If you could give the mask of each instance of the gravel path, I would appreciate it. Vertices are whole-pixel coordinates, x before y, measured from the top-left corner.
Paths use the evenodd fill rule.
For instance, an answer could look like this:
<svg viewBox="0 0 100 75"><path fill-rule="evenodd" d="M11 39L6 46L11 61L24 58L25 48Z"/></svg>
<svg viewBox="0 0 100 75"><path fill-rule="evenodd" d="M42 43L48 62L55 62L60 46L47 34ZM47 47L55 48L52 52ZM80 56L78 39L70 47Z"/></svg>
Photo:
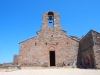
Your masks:
<svg viewBox="0 0 100 75"><path fill-rule="evenodd" d="M62 68L60 69L41 69L27 70L20 70L9 72L0 71L0 75L100 75L100 70L96 70L84 69L75 69L77 68L73 69L66 69Z"/></svg>

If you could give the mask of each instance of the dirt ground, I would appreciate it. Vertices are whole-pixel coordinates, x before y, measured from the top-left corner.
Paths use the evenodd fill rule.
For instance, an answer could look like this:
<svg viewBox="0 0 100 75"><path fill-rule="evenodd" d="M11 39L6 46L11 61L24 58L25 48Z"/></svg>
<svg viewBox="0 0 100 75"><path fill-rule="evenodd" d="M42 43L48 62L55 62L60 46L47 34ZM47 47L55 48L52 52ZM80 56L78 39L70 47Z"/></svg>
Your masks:
<svg viewBox="0 0 100 75"><path fill-rule="evenodd" d="M100 75L100 70L90 69L83 69L71 68L69 69L65 68L61 68L59 69L41 69L27 70L16 70L12 71L8 70L9 71L5 70L0 70L0 75Z"/></svg>

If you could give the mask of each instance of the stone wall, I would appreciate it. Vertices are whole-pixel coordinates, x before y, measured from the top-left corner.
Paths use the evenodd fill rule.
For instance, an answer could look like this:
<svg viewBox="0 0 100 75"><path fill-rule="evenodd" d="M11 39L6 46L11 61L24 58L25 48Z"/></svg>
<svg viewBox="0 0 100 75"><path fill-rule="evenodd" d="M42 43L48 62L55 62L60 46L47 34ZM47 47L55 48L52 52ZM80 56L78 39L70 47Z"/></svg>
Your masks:
<svg viewBox="0 0 100 75"><path fill-rule="evenodd" d="M89 58L90 62L90 66L89 64L88 68L100 68L100 33L93 30L91 30L80 40L79 45L78 58L78 64L79 64L84 60L82 59ZM79 67L79 66L78 65L78 67Z"/></svg>
<svg viewBox="0 0 100 75"><path fill-rule="evenodd" d="M14 65L18 65L18 58L19 60L18 55L14 55L13 59L13 63Z"/></svg>
<svg viewBox="0 0 100 75"><path fill-rule="evenodd" d="M24 41L20 42L20 49L19 56L19 60L18 64L21 66L46 66L44 67L50 66L50 51L55 51L55 66L62 66L62 63L64 62L67 64L65 65L70 64L74 61L78 62L77 61L77 58L79 43L77 39L77 38L69 36L66 35L66 31L62 30L60 26L59 17L59 15L57 13L53 12L54 14L54 26L48 26L47 22L48 18L47 12L45 13L43 13L42 25L40 30L38 31L37 32L37 36L30 38Z"/></svg>
<svg viewBox="0 0 100 75"><path fill-rule="evenodd" d="M83 61L84 63L87 58L88 58L90 62L89 66L86 66L86 68L94 68L95 67L94 63L95 65L94 53L93 49L94 43L93 41L92 30L91 30L80 40L79 45L78 58L78 67L80 67L80 63L81 65Z"/></svg>
<svg viewBox="0 0 100 75"><path fill-rule="evenodd" d="M95 64L96 68L100 68L100 33L95 31L93 31L93 35L94 45L93 49L94 49L95 62Z"/></svg>
<svg viewBox="0 0 100 75"><path fill-rule="evenodd" d="M59 14L55 12L51 11L49 11L42 14L42 23L41 27L39 31L37 31L37 35L33 37L28 39L21 42L20 43L20 50L18 55L14 55L13 65L14 64L15 66L15 64L19 66L41 66L46 67L51 66L50 63L50 51L54 51L55 53L55 66L62 66L63 62L67 65L68 64L72 65L72 62L75 61L77 62L78 67L80 67L80 65L82 62L83 60L85 63L85 59L87 59L88 58L90 63L89 64L89 65L84 68L100 68L100 33L97 32L93 30L90 30L85 36L80 39L79 38L74 36L70 36L66 35L66 31L61 29L60 22ZM53 26L48 26L48 13L52 13L54 17L53 18L54 21Z"/></svg>
<svg viewBox="0 0 100 75"><path fill-rule="evenodd" d="M64 32L61 30L54 30L57 28L48 28L47 30L43 30L39 31L38 35L34 37L24 41L20 43L20 55L19 53L20 58L19 63L22 65L27 65L25 64L29 65L38 66L36 65L41 66L41 65L44 66L50 66L49 53L51 51L55 51L56 61L56 66L61 66L63 62L66 62L66 64L71 63L72 63L72 62L77 60L78 46L78 42L67 36L66 36L65 32Z"/></svg>

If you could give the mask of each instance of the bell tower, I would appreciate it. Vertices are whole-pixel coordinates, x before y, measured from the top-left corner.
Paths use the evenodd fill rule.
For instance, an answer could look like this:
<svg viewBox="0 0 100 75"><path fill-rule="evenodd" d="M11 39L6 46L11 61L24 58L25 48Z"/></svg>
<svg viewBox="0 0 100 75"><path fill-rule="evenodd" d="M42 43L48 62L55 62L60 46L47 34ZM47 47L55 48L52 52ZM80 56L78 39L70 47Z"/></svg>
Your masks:
<svg viewBox="0 0 100 75"><path fill-rule="evenodd" d="M60 25L59 14L55 12L51 11L47 11L49 12L46 12L42 14L42 25L41 29L44 29L48 27L54 27L60 29L61 29Z"/></svg>

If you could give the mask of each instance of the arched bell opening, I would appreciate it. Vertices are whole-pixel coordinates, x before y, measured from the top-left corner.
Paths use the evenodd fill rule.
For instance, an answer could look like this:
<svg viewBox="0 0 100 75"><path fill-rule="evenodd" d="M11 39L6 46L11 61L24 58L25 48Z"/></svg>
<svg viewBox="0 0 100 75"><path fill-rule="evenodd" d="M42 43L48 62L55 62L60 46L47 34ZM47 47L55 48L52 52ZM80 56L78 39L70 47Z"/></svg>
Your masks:
<svg viewBox="0 0 100 75"><path fill-rule="evenodd" d="M54 13L50 11L49 13L48 11L48 26L54 26Z"/></svg>

